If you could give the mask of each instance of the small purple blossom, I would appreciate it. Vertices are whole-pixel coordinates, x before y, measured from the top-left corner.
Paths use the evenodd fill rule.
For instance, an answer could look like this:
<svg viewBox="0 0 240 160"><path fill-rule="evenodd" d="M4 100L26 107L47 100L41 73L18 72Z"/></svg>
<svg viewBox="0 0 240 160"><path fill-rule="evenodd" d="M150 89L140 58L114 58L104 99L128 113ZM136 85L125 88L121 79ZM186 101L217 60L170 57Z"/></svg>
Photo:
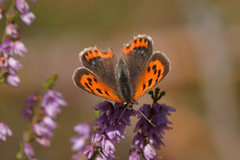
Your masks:
<svg viewBox="0 0 240 160"><path fill-rule="evenodd" d="M21 41L18 40L14 42L13 45L13 51L16 55L17 54L21 56L25 56L25 54L27 51L26 47L25 46Z"/></svg>
<svg viewBox="0 0 240 160"><path fill-rule="evenodd" d="M21 19L25 24L29 26L30 24L31 26L31 24L36 17L35 16L32 12L26 12L22 14L21 15L20 17Z"/></svg>
<svg viewBox="0 0 240 160"><path fill-rule="evenodd" d="M11 74L15 74L21 67L22 69L22 66L20 62L14 58L12 57L11 56L8 60L8 69Z"/></svg>
<svg viewBox="0 0 240 160"><path fill-rule="evenodd" d="M87 139L90 137L91 133L91 129L89 124L87 123L81 123L77 125L72 129L77 132L81 135Z"/></svg>
<svg viewBox="0 0 240 160"><path fill-rule="evenodd" d="M143 149L144 143L144 138L142 134L138 133L137 133L134 138L131 144L131 147L135 147L136 151L141 150L139 149Z"/></svg>
<svg viewBox="0 0 240 160"><path fill-rule="evenodd" d="M20 31L17 26L18 25L14 24L11 23L7 25L5 31L5 33L9 36L13 37L14 38L18 38L19 34L20 36Z"/></svg>
<svg viewBox="0 0 240 160"><path fill-rule="evenodd" d="M28 159L32 159L34 156L35 155L34 150L31 144L29 143L24 143L23 146L24 153Z"/></svg>
<svg viewBox="0 0 240 160"><path fill-rule="evenodd" d="M70 141L73 145L71 148L72 151L75 151L82 152L85 146L85 143L86 139L84 137L80 136L76 137L74 137L70 139Z"/></svg>
<svg viewBox="0 0 240 160"><path fill-rule="evenodd" d="M66 101L63 99L62 94L56 91L52 90L47 90L49 91L46 91L43 97L42 102L42 106L44 109L47 115L53 118L55 118L57 114L61 112L60 106L66 106Z"/></svg>
<svg viewBox="0 0 240 160"><path fill-rule="evenodd" d="M14 43L10 40L9 39L5 39L0 45L0 52L2 52L2 54L6 57L10 56L8 55L13 55L13 47Z"/></svg>
<svg viewBox="0 0 240 160"><path fill-rule="evenodd" d="M88 159L92 158L92 157L94 153L94 147L92 145L88 145L88 147L87 145L83 151L83 157Z"/></svg>
<svg viewBox="0 0 240 160"><path fill-rule="evenodd" d="M129 156L129 159L127 160L141 160L141 158L137 151L132 151Z"/></svg>
<svg viewBox="0 0 240 160"><path fill-rule="evenodd" d="M49 128L42 122L38 123L37 123L33 125L33 129L36 135L40 137L47 138L45 139L50 139L53 135L52 129Z"/></svg>
<svg viewBox="0 0 240 160"><path fill-rule="evenodd" d="M154 160L152 159L156 158L156 153L154 149L152 148L150 144L146 144L148 145L144 146L143 151L144 156L146 160Z"/></svg>
<svg viewBox="0 0 240 160"><path fill-rule="evenodd" d="M16 0L15 5L15 6L20 13L24 13L28 12L29 8L29 6L25 0Z"/></svg>
<svg viewBox="0 0 240 160"><path fill-rule="evenodd" d="M20 84L20 80L18 76L14 74L10 74L8 76L7 74L6 80L6 84L7 82L10 86L11 85L15 87L18 87Z"/></svg>
<svg viewBox="0 0 240 160"><path fill-rule="evenodd" d="M42 137L37 137L36 140L38 143L44 147L50 147L51 144L50 139L49 139Z"/></svg>
<svg viewBox="0 0 240 160"><path fill-rule="evenodd" d="M12 132L8 126L2 122L0 122L0 139L3 139L1 140L6 141L6 136L12 136Z"/></svg>

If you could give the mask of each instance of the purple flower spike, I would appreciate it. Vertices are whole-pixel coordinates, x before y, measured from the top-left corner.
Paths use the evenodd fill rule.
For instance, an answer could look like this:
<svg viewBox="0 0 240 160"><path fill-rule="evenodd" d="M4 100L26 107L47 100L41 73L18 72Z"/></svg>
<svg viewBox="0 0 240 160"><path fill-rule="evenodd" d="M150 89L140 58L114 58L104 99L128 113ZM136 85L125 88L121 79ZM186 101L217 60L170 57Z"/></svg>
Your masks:
<svg viewBox="0 0 240 160"><path fill-rule="evenodd" d="M129 159L127 160L141 160L141 158L137 151L132 151L130 155L129 154Z"/></svg>
<svg viewBox="0 0 240 160"><path fill-rule="evenodd" d="M146 160L154 160L152 159L156 158L156 153L153 148L152 148L150 144L147 144L143 149L143 153Z"/></svg>
<svg viewBox="0 0 240 160"><path fill-rule="evenodd" d="M24 143L23 146L24 153L28 159L32 159L34 156L35 155L34 150L31 144L29 143Z"/></svg>
<svg viewBox="0 0 240 160"><path fill-rule="evenodd" d="M16 24L8 24L6 27L5 32L6 34L14 38L16 38L20 35L20 31L17 27Z"/></svg>
<svg viewBox="0 0 240 160"><path fill-rule="evenodd" d="M22 66L20 62L14 58L12 57L11 56L8 60L8 68L11 74L15 74L21 67L22 69Z"/></svg>
<svg viewBox="0 0 240 160"><path fill-rule="evenodd" d="M90 137L91 133L91 129L89 124L87 123L81 123L77 125L72 129L77 132L85 138L88 139Z"/></svg>
<svg viewBox="0 0 240 160"><path fill-rule="evenodd" d="M1 140L6 141L6 136L12 136L12 132L8 126L2 122L0 122L0 139L3 139Z"/></svg>
<svg viewBox="0 0 240 160"><path fill-rule="evenodd" d="M6 82L10 85L15 86L13 87L18 87L20 85L20 81L19 77L13 74L9 74L8 76L7 74Z"/></svg>
<svg viewBox="0 0 240 160"><path fill-rule="evenodd" d="M25 46L21 41L18 40L14 42L13 47L13 51L16 55L17 54L21 56L25 56L25 54L27 51L26 47Z"/></svg>
<svg viewBox="0 0 240 160"><path fill-rule="evenodd" d="M137 134L134 138L131 144L131 147L135 147L135 148L137 151L143 148L144 144L144 136L143 138L142 134L138 133Z"/></svg>
<svg viewBox="0 0 240 160"><path fill-rule="evenodd" d="M94 147L91 145L87 145L89 146L86 146L83 152L83 157L88 159L92 158L92 157L94 153Z"/></svg>
<svg viewBox="0 0 240 160"><path fill-rule="evenodd" d="M28 12L21 14L20 19L21 17L21 19L25 24L29 26L30 24L31 26L31 24L36 17L35 16L32 12Z"/></svg>

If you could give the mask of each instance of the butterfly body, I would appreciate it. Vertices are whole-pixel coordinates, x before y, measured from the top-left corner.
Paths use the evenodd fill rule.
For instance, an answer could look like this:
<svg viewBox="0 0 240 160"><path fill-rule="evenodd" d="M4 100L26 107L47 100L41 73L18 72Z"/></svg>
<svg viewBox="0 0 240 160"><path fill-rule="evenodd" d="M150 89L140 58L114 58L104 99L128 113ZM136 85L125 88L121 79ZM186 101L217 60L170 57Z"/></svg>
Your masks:
<svg viewBox="0 0 240 160"><path fill-rule="evenodd" d="M130 43L123 45L123 56L118 62L116 56L111 49L102 50L95 46L90 48L85 49L79 54L81 63L84 65L76 69L73 75L73 80L75 85L82 89L91 93L98 96L118 102L126 103L131 104L142 96L164 78L170 69L170 62L167 57L163 53L159 51L152 53L152 41L151 37L144 35L137 35Z"/></svg>

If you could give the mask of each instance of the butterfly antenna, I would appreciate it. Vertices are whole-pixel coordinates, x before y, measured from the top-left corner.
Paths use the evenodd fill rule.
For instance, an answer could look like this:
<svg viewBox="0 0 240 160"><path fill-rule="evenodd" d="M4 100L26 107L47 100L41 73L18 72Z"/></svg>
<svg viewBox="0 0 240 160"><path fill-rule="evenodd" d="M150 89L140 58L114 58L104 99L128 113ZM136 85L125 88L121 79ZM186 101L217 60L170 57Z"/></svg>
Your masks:
<svg viewBox="0 0 240 160"><path fill-rule="evenodd" d="M150 124L154 127L156 127L156 125L151 122L140 110L135 107L134 107L136 111L138 111Z"/></svg>
<svg viewBox="0 0 240 160"><path fill-rule="evenodd" d="M126 106L123 111L117 121L114 125L115 127L116 125L116 123L117 125L123 115L127 108Z"/></svg>

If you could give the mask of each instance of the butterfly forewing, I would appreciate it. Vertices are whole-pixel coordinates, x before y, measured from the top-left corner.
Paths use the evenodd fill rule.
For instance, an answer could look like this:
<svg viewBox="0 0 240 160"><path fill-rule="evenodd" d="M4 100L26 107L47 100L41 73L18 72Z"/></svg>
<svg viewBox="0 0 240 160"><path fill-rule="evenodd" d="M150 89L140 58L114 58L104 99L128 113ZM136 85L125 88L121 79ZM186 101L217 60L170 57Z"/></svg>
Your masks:
<svg viewBox="0 0 240 160"><path fill-rule="evenodd" d="M76 69L73 75L73 80L76 86L77 86L86 91L90 93L101 97L107 99L119 102L123 102L122 101L119 97L116 92L113 91L110 87L105 84L93 73L88 69L84 67L78 67L80 68Z"/></svg>
<svg viewBox="0 0 240 160"><path fill-rule="evenodd" d="M170 62L164 53L160 52L155 52L150 59L145 70L140 79L138 83L136 89L135 87L133 99L135 101L145 94L147 92L163 79L169 71L170 69Z"/></svg>
<svg viewBox="0 0 240 160"><path fill-rule="evenodd" d="M124 45L123 48L123 57L126 64L128 68L130 74L131 84L132 84L132 88L136 88L137 83L142 75L147 64L152 54L152 46L153 42L151 37L144 35L137 35L139 36L134 37L130 43Z"/></svg>
<svg viewBox="0 0 240 160"><path fill-rule="evenodd" d="M96 47L92 47L84 49L79 55L80 55L80 60L84 67L88 68L90 70L100 78L102 82L110 87L115 92L117 92L117 85L115 75L115 68L117 64L117 58L116 56L111 49L103 50L102 50L95 46Z"/></svg>

